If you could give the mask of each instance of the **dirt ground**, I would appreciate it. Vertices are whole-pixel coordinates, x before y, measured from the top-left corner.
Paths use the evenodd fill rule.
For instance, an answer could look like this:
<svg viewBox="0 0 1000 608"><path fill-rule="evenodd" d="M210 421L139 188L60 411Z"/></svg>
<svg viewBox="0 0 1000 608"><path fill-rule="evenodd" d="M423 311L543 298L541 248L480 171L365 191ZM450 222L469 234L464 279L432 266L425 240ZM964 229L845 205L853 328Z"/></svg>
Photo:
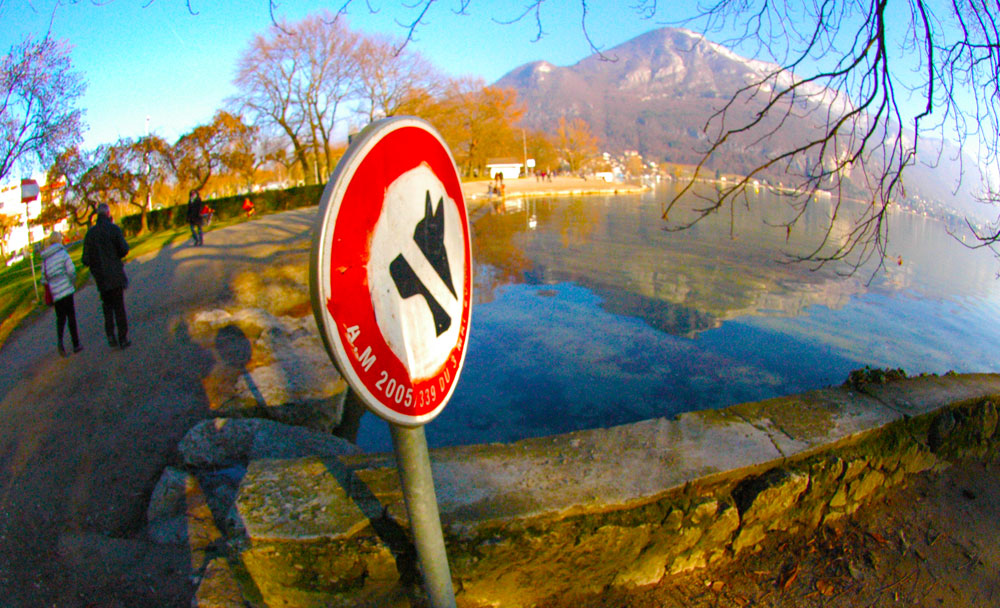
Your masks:
<svg viewBox="0 0 1000 608"><path fill-rule="evenodd" d="M815 534L772 542L756 554L742 555L734 562L666 580L656 587L631 591L611 591L598 597L548 605L544 608L649 608L770 607L774 608L915 606L980 607L1000 605L1000 482L1000 464L964 461L941 473L930 472L912 478L908 485L833 526L818 530Z"/></svg>
<svg viewBox="0 0 1000 608"><path fill-rule="evenodd" d="M191 311L231 301L230 283L237 273L260 264L302 263L308 250L312 210L275 215L207 234L203 249L178 241L159 254L128 264L132 285L126 296L133 346L125 351L111 349L103 340L98 300L92 285L78 292L76 302L85 351L64 360L55 354L52 311L16 331L0 351L0 565L0 607L185 607L190 605L197 579L187 547L152 544L145 537L145 512L152 489L164 467L177 461L176 443L196 421L212 415L201 380L212 361L211 354L189 340L184 323ZM810 537L787 540L724 566L669 579L658 587L628 592L614 591L587 601L573 600L572 607L775 606L984 606L1000 595L1000 466L965 461L943 473L922 475L898 492L833 529L824 529Z"/></svg>

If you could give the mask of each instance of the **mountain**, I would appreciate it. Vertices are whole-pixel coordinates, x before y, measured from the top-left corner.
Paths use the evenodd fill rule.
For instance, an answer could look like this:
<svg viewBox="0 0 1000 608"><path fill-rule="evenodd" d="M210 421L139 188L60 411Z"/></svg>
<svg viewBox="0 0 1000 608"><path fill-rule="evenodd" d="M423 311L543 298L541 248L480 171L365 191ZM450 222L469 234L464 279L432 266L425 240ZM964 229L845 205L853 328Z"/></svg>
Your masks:
<svg viewBox="0 0 1000 608"><path fill-rule="evenodd" d="M559 67L543 61L526 64L505 75L495 84L515 89L528 110L525 121L528 126L553 132L560 116L584 118L611 151L636 150L645 157L683 163L695 163L705 145L704 126L714 109L720 108L737 90L758 78L768 65L742 58L690 30L663 28L646 33L599 55L595 54L570 67ZM744 104L733 108L734 118L744 118L759 106ZM741 152L735 148L727 151L726 169L736 171L731 165ZM752 159L756 161L765 146L759 146Z"/></svg>
<svg viewBox="0 0 1000 608"><path fill-rule="evenodd" d="M495 86L515 89L527 111L523 121L527 127L554 133L560 117L583 118L603 141L605 150L616 154L631 149L651 160L688 164L697 163L709 144L703 128L715 112L723 107L739 89L756 82L776 66L740 56L694 32L677 28L661 28L644 34L600 54L595 54L565 68L540 60L515 68L496 82ZM753 136L734 138L716 154L708 168L743 174L773 155L773 151L802 143L803 137L822 129L831 104L838 103L833 93L816 87L797 99L795 109L771 137L760 139L760 134L778 127L776 115L761 123ZM907 171L907 195L960 207L963 213L983 209L970 203L970 184L978 184L978 175L967 175L959 194L953 193L958 175L954 149L948 149L934 168L936 157L927 151L934 146L922 146L921 162ZM745 95L727 109L730 126L752 120L767 96L751 98ZM792 171L804 172L803 163L791 166ZM775 171L769 176L779 181L782 176Z"/></svg>

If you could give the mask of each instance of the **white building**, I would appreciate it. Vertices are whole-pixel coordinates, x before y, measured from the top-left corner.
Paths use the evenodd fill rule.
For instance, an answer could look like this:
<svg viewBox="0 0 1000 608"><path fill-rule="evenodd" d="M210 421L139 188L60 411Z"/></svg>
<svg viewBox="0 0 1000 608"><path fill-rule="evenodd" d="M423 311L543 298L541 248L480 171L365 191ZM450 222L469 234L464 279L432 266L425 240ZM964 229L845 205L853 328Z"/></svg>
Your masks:
<svg viewBox="0 0 1000 608"><path fill-rule="evenodd" d="M0 214L17 217L18 224L7 237L4 243L4 250L10 258L17 252L23 250L27 245L38 243L47 236L44 226L33 226L29 228L26 224L26 217L30 220L39 216L42 210L41 196L36 196L35 199L26 204L22 200L22 184L18 182L11 184L0 186ZM68 225L64 219L55 228L65 230Z"/></svg>
<svg viewBox="0 0 1000 608"><path fill-rule="evenodd" d="M486 164L487 174L490 179L494 179L498 173L502 175L504 180L515 179L520 177L524 164L514 159L491 159Z"/></svg>

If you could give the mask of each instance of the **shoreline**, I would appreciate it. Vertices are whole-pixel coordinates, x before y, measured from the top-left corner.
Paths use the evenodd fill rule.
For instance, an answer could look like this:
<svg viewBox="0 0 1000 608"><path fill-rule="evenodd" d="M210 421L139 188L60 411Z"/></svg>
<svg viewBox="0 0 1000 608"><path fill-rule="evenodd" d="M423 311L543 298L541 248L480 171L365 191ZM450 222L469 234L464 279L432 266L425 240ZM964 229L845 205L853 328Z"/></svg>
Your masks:
<svg viewBox="0 0 1000 608"><path fill-rule="evenodd" d="M504 196L489 195L488 188L493 182L487 179L474 181L462 182L462 191L466 202L484 202L535 197L601 194L637 194L651 190L647 186L623 183L610 183L595 179L586 179L575 177L559 176L547 181L537 181L531 178L521 178L504 182L505 190Z"/></svg>

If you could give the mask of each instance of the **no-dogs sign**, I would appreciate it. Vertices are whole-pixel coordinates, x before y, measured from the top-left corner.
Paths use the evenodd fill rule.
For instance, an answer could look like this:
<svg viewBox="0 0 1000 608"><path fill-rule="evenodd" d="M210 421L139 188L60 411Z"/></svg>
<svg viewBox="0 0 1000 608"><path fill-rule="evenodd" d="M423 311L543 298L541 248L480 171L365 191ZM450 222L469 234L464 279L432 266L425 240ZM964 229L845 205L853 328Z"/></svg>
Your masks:
<svg viewBox="0 0 1000 608"><path fill-rule="evenodd" d="M313 241L310 278L314 314L328 352L342 375L372 411L397 425L416 426L430 421L442 410L454 390L465 358L471 307L472 262L467 214L454 161L442 139L428 123L414 117L379 120L364 130L346 152L322 195L318 224Z"/></svg>

